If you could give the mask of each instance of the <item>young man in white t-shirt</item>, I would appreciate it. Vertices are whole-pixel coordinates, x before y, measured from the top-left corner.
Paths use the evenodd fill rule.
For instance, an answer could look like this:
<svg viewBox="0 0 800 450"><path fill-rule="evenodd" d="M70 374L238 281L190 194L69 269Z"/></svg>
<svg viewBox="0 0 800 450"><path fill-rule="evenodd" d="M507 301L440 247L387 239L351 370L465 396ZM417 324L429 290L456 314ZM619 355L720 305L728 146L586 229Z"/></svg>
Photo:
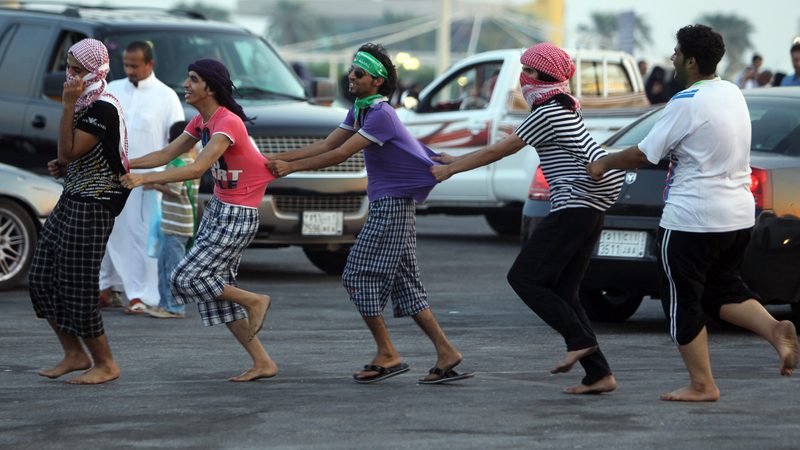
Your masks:
<svg viewBox="0 0 800 450"><path fill-rule="evenodd" d="M775 321L741 279L740 270L755 217L754 199L750 191L750 171L749 160L751 129L748 108L738 87L715 76L716 67L725 52L722 36L702 24L681 28L677 34L678 44L672 57L676 80L688 88L675 95L666 106L662 117L640 144L587 165L588 173L597 180L609 169L634 168L657 163L663 158L670 157L670 168L664 193L665 205L659 228L660 253L659 260L666 277L666 297L670 302L670 334L678 346L691 378L691 385L662 395L661 400L684 401L717 401L720 395L711 373L704 314L715 316L761 335L774 346L780 356L780 373L788 377L799 362L796 330L791 321Z"/></svg>

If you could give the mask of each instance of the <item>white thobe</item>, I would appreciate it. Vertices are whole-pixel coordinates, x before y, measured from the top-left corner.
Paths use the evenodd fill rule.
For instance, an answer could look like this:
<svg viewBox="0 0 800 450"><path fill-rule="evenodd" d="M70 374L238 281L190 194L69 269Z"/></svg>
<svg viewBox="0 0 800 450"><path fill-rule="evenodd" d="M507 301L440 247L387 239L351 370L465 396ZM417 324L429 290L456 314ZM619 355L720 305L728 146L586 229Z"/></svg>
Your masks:
<svg viewBox="0 0 800 450"><path fill-rule="evenodd" d="M148 306L157 306L159 302L157 259L147 255L148 233L155 215L160 214L160 208L153 208L160 205L161 194L155 190L145 190L140 186L132 190L121 213L117 217L106 247L106 253L102 262L100 274L100 289L110 288L123 291L129 299L139 298ZM169 143L169 127L176 122L185 120L184 112L177 94L152 74L136 86L126 78L110 82L106 90L118 99L122 107L128 134L128 158L134 159L163 148ZM142 170L136 168L131 172L145 172L164 168Z"/></svg>

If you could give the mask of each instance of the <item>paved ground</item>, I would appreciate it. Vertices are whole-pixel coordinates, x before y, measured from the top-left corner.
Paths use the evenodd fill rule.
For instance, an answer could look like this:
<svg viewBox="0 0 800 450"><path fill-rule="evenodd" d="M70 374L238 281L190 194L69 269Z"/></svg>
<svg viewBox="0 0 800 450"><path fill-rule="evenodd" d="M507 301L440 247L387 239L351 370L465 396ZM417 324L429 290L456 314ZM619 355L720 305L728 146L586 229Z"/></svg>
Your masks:
<svg viewBox="0 0 800 450"><path fill-rule="evenodd" d="M577 397L561 394L562 388L579 382L581 371L553 377L546 371L564 352L559 338L518 300L505 282L505 271L518 251L516 241L497 239L479 218L420 217L419 222L419 256L433 308L448 335L464 353L463 369L477 371L477 378L452 386L419 386L415 382L434 363L432 348L410 319L389 319L390 331L411 371L380 384L356 385L349 376L373 356L372 341L336 279L312 268L298 249L248 251L239 274L243 287L268 291L275 299L262 338L282 371L276 378L244 385L224 381L248 367L249 360L223 327L203 328L194 310L185 321L124 316L120 310L107 310L104 316L112 350L123 371L121 379L103 386L71 386L36 376L36 369L53 365L60 356L58 344L46 324L34 318L25 289L0 293L0 445L4 448L475 448L682 448L800 448L800 379L779 377L777 358L769 345L753 335L734 329L711 334L712 363L723 398L714 404L679 404L658 401L658 393L684 385L687 379L679 355L667 336L659 304L648 300L627 324L597 324L596 332L617 376L620 388L610 395ZM771 310L786 319L789 308L779 307Z"/></svg>

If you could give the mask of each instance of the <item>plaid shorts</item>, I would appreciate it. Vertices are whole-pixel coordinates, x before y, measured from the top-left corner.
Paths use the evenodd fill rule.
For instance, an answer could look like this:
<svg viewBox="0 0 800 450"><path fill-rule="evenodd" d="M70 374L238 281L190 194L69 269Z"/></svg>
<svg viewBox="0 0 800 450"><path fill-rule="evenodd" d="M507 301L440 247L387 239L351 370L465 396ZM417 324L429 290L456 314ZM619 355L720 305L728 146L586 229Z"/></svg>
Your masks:
<svg viewBox="0 0 800 450"><path fill-rule="evenodd" d="M238 269L242 253L254 238L259 226L258 209L224 203L213 197L206 207L194 244L172 273L170 279L171 289L178 304L197 302L201 318L206 326L232 322L248 317L245 310L241 305L227 301L215 300L222 293L225 285L235 286Z"/></svg>
<svg viewBox="0 0 800 450"><path fill-rule="evenodd" d="M48 320L64 333L84 338L97 338L104 334L103 323L98 304L100 266L109 236L114 224L114 214L107 208L98 203L77 201L62 196L42 228L29 272L29 289L33 307L37 317Z"/></svg>
<svg viewBox="0 0 800 450"><path fill-rule="evenodd" d="M362 316L380 316L389 299L392 299L394 317L414 316L428 307L427 294L420 280L416 254L415 205L414 199L388 197L371 202L367 219L350 252L342 278L343 284Z"/></svg>

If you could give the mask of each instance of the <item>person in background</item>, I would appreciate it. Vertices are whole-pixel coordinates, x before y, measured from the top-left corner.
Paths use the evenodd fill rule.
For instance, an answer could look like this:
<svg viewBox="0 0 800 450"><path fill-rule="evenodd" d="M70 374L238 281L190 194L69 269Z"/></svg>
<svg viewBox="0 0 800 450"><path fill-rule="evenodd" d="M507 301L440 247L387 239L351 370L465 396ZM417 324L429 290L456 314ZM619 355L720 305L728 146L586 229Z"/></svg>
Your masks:
<svg viewBox="0 0 800 450"><path fill-rule="evenodd" d="M722 35L703 25L689 25L676 32L677 44L672 57L676 78L687 88L674 96L664 109L659 121L639 144L597 160L586 167L593 179L601 179L607 170L636 168L659 163L665 156L670 158L669 176L664 193L664 205L658 235L660 250L658 257L664 274L666 291L661 298L669 300L669 330L690 375L690 385L661 395L663 401L716 401L721 397L711 371L706 324L706 314L758 333L774 346L779 356L779 374L790 376L798 363L798 346L795 326L788 320L776 321L740 277L741 267L755 220L755 202L750 190L751 174L750 163L751 120L744 97L736 85L720 79L715 74L717 66L725 51Z"/></svg>
<svg viewBox="0 0 800 450"><path fill-rule="evenodd" d="M148 307L156 307L159 301L157 260L148 256L148 243L149 229L157 218L161 194L156 190L146 190L142 188L132 190L125 207L115 221L115 225L108 242L100 273L101 304L108 305L113 290L122 290L129 300L125 314L143 314ZM123 54L123 63L127 78L116 80L109 83L108 92L118 98L125 114L129 141L129 157L133 159L144 155L153 149L164 147L169 141L169 130L174 123L185 120L183 108L175 91L156 78L154 71L155 62L150 44L140 41L134 41L127 46Z"/></svg>
<svg viewBox="0 0 800 450"><path fill-rule="evenodd" d="M757 87L757 80L763 61L762 55L754 54L751 61L751 65L745 67L736 80L736 85L741 89L749 89Z"/></svg>
<svg viewBox="0 0 800 450"><path fill-rule="evenodd" d="M796 39L794 44L791 46L790 51L791 60L794 71L794 73L786 75L782 80L780 86L800 86L800 42Z"/></svg>
<svg viewBox="0 0 800 450"><path fill-rule="evenodd" d="M59 131L56 159L48 163L48 169L54 177L66 176L62 195L41 229L29 273L30 296L37 317L46 319L58 338L65 356L54 368L40 371L39 375L54 379L74 371L90 369L66 382L73 384L101 384L120 377L120 370L113 358L105 333L98 303L98 276L107 241L114 225L114 218L122 209L130 192L119 182L119 177L128 171L126 130L121 105L106 89L106 76L110 69L107 48L95 39L84 39L71 46L67 55L67 70L62 99L63 106Z"/></svg>

